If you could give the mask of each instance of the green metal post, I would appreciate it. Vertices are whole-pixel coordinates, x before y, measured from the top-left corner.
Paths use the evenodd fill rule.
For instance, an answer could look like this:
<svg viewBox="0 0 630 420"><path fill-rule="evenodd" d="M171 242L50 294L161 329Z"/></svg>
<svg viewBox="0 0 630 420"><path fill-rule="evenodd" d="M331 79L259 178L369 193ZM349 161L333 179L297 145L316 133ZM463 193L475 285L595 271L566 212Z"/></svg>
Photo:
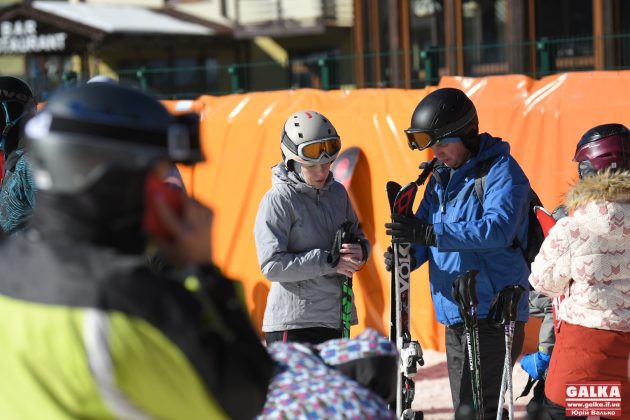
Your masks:
<svg viewBox="0 0 630 420"><path fill-rule="evenodd" d="M233 93L237 93L239 90L239 80L238 67L236 64L232 65L228 68L228 72L230 75L230 79L231 89Z"/></svg>
<svg viewBox="0 0 630 420"><path fill-rule="evenodd" d="M330 71L328 65L328 61L327 57L323 57L318 60L318 64L320 68L321 82L323 91L324 90L329 90L330 86Z"/></svg>
<svg viewBox="0 0 630 420"><path fill-rule="evenodd" d="M138 78L141 89L144 91L148 90L148 84L146 72L146 67L143 66L138 69L136 73L136 77Z"/></svg>
<svg viewBox="0 0 630 420"><path fill-rule="evenodd" d="M433 46L429 46L420 51L420 58L424 64L425 78L425 85L436 85L439 80L439 57L438 48Z"/></svg>
<svg viewBox="0 0 630 420"><path fill-rule="evenodd" d="M420 51L420 59L424 62L425 76L425 84L431 86L434 75L432 73L432 68L433 66L431 53L430 48L426 48Z"/></svg>
<svg viewBox="0 0 630 420"><path fill-rule="evenodd" d="M539 74L542 76L546 75L550 73L551 65L551 59L550 55L548 39L546 38L541 38L537 43L537 49L539 52L540 61L539 59Z"/></svg>

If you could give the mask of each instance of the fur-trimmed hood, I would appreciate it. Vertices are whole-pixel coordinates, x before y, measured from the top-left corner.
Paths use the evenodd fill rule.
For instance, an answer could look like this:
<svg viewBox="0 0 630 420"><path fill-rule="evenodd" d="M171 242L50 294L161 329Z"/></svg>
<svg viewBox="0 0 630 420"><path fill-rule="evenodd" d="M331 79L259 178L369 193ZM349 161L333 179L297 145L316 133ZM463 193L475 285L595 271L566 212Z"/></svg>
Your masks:
<svg viewBox="0 0 630 420"><path fill-rule="evenodd" d="M573 210L573 218L585 229L596 234L619 238L626 240L630 239L630 171L622 172L602 172L583 179L576 184L568 193L566 203L568 208Z"/></svg>
<svg viewBox="0 0 630 420"><path fill-rule="evenodd" d="M567 194L566 199L566 204L569 209L573 210L590 202L603 202L630 203L630 171L627 170L618 172L604 171L585 178L576 183Z"/></svg>

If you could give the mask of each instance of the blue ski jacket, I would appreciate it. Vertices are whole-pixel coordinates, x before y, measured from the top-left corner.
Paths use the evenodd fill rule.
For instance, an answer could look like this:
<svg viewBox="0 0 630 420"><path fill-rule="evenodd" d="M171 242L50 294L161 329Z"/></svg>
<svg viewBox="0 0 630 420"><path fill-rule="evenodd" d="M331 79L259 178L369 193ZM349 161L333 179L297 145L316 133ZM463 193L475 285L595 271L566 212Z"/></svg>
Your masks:
<svg viewBox="0 0 630 420"><path fill-rule="evenodd" d="M431 292L437 320L447 326L462 322L458 307L451 294L452 285L455 278L468 270L478 270L477 280L478 314L480 318L486 318L494 295L507 285L519 284L529 291L528 277L529 269L520 248L515 245L515 237L522 246L526 246L530 184L528 179L516 161L510 154L510 147L508 143L485 133L480 135L480 151L455 171L443 165L437 165L428 183L416 217L434 225L437 247L414 245L417 267L428 261ZM484 185L484 201L483 206L475 193L474 185L479 165L488 159L492 160ZM528 320L528 296L525 292L520 300L517 319L522 322Z"/></svg>

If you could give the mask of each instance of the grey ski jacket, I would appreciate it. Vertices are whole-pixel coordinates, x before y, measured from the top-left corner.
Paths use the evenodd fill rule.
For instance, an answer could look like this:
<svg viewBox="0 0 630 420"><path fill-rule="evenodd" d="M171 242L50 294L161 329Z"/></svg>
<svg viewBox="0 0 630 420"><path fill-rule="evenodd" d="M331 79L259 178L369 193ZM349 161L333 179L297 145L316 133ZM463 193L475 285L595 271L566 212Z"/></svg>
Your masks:
<svg viewBox="0 0 630 420"><path fill-rule="evenodd" d="M258 259L263 275L272 282L267 301L262 328L264 332L270 332L313 327L341 328L341 286L343 278L327 260L338 226L348 220L353 222L354 233L364 242L365 248L369 253L370 246L358 225L358 220L345 188L330 175L324 187L319 190L309 186L292 171L288 171L283 162L272 168L272 186L262 199L257 213L254 231ZM356 324L356 310L353 306L353 324Z"/></svg>

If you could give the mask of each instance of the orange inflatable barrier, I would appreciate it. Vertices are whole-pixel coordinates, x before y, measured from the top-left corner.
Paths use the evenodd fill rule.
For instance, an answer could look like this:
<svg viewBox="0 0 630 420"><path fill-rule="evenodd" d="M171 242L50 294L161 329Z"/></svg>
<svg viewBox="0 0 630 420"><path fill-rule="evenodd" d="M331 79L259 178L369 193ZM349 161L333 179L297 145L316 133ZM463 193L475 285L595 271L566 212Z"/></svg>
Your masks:
<svg viewBox="0 0 630 420"><path fill-rule="evenodd" d="M271 184L271 167L280 161L280 138L283 122L293 112L304 109L316 110L329 117L341 135L343 148L358 146L362 151L349 190L364 230L372 245L372 255L364 269L355 275L354 288L360 324L352 328L352 336L371 326L384 334L388 331L390 274L384 269L382 256L389 243L383 225L391 217L384 184L390 179L404 184L417 178L419 163L428 160L430 151L409 151L403 131L408 125L415 106L433 87L420 90L368 89L341 91L297 90L238 94L221 97L201 97L194 101L174 101L166 104L174 112L193 110L200 113L202 120L202 140L207 162L192 168L181 168L188 192L214 210L213 259L227 275L243 282L252 320L260 328L270 283L261 274L257 260L253 235L254 221L259 202ZM616 122L630 125L630 96L625 93L630 85L630 72L592 72L560 74L537 80L518 75L472 78L444 77L438 87L457 87L468 93L478 109L481 130L503 138L511 144L512 153L522 166L546 207L552 209L559 204L570 183L577 178L576 164L572 161L577 141L586 130L597 124ZM418 338L423 348L444 351L444 329L435 321L429 289L427 269L423 267L413 273L411 291L412 335ZM528 326L526 351L535 349L538 321Z"/></svg>

